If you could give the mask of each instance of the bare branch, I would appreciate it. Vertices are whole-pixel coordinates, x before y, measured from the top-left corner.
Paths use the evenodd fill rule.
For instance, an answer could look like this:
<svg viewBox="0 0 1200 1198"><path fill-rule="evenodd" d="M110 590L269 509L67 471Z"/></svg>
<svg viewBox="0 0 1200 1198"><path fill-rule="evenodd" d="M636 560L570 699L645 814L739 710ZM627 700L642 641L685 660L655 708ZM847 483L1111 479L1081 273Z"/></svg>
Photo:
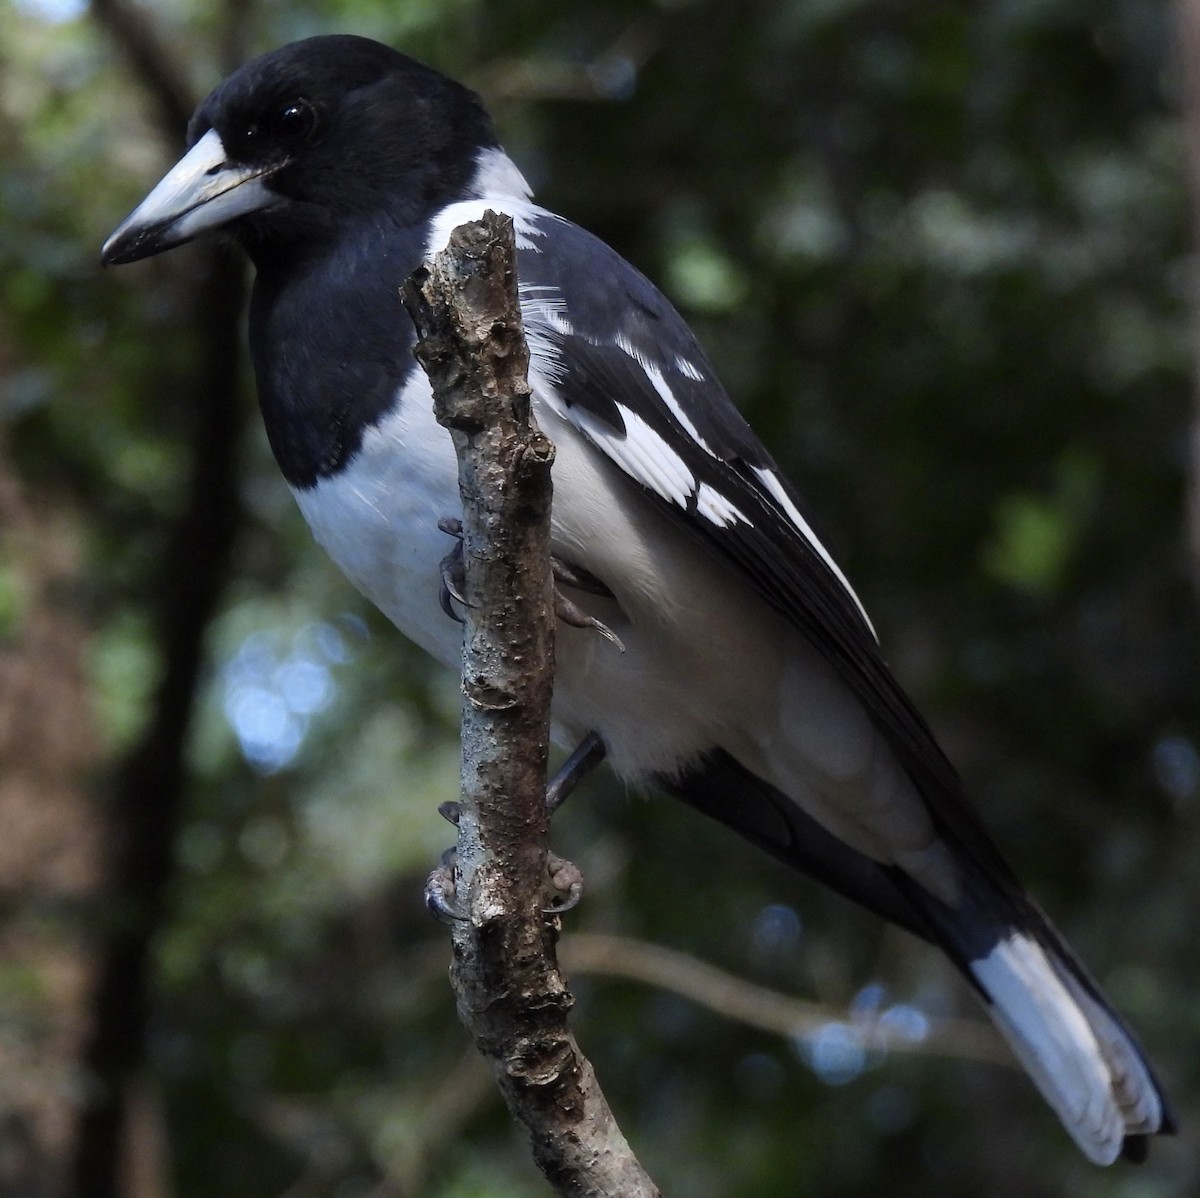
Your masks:
<svg viewBox="0 0 1200 1198"><path fill-rule="evenodd" d="M857 1018L843 1008L801 1000L732 975L690 955L647 942L623 937L589 933L573 933L562 942L564 961L570 973L624 978L678 994L727 1018L791 1039L815 1032L832 1022L851 1023L860 1034L865 1047L1015 1066L1016 1060L989 1024L977 1019L931 1019L927 1034L917 1040L878 1020Z"/></svg>
<svg viewBox="0 0 1200 1198"><path fill-rule="evenodd" d="M463 762L456 887L464 916L454 929L452 979L461 1019L490 1063L512 1114L529 1130L535 1160L559 1194L597 1198L654 1198L660 1193L635 1159L565 1021L573 1001L555 962L556 921L542 911L546 898L545 787L553 661L553 611L549 555L550 469L554 449L531 421L525 347L516 288L512 219L487 212L480 222L454 230L448 248L404 287L404 299L419 334L418 357L431 378L438 420L450 430L458 453L466 571L463 670Z"/></svg>

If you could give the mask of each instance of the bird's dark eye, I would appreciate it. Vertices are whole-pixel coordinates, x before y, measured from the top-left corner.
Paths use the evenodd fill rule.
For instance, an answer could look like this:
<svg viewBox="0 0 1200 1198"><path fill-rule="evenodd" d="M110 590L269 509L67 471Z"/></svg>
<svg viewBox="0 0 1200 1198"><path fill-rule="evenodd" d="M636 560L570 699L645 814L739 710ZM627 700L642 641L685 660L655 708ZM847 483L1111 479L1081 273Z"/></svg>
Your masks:
<svg viewBox="0 0 1200 1198"><path fill-rule="evenodd" d="M314 132L317 124L316 110L310 102L304 99L298 99L285 104L276 112L271 123L271 133L282 141L294 142L306 139Z"/></svg>
<svg viewBox="0 0 1200 1198"><path fill-rule="evenodd" d="M260 111L253 120L247 116L240 122L233 122L223 135L223 142L230 155L239 160L257 160L265 156L270 159L306 140L314 133L318 125L318 114L315 106L306 98L295 98Z"/></svg>

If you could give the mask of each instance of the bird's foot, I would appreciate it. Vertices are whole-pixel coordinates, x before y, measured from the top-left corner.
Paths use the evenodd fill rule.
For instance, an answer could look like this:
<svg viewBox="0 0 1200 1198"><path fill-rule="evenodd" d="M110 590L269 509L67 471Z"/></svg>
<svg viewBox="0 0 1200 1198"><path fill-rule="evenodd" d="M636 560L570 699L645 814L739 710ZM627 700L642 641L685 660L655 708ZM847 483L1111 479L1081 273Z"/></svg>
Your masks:
<svg viewBox="0 0 1200 1198"><path fill-rule="evenodd" d="M547 851L547 884L546 889L547 905L543 907L543 912L547 914L558 915L571 910L578 905L582 897L584 885L582 873L576 865L551 851Z"/></svg>
<svg viewBox="0 0 1200 1198"><path fill-rule="evenodd" d="M446 615L457 622L462 623L463 619L454 608L452 600L464 606L469 606L463 594L465 583L462 524L460 519L452 517L444 517L438 520L437 529L455 538L454 548L442 558L439 567L440 574L439 603Z"/></svg>
<svg viewBox="0 0 1200 1198"><path fill-rule="evenodd" d="M554 591L555 614L560 621L572 627L583 629L590 629L600 634L623 653L625 648L621 640L608 626L598 619L590 615L561 592L556 585ZM552 558L552 569L554 563Z"/></svg>
<svg viewBox="0 0 1200 1198"><path fill-rule="evenodd" d="M438 865L428 876L424 890L424 902L429 913L441 922L450 924L467 919L458 899L457 890L458 871L457 866L457 848L451 847L444 852Z"/></svg>
<svg viewBox="0 0 1200 1198"><path fill-rule="evenodd" d="M604 584L583 568L551 555L551 568L554 581L554 605L557 618L572 627L595 630L624 653L624 647L618 636L604 623L586 612L559 589L561 585L591 594L612 598L612 594ZM439 603L445 613L461 624L462 618L453 606L455 602L463 606L469 606L464 596L465 582L462 523L456 517L443 517L438 522L439 530L455 538L456 545L440 562Z"/></svg>
<svg viewBox="0 0 1200 1198"><path fill-rule="evenodd" d="M458 895L459 876L456 847L451 847L445 851L439 864L429 875L424 888L424 900L428 911L439 921L450 924L469 918ZM571 910L579 904L583 893L583 876L577 866L549 850L546 859L547 876L545 884L546 904L542 909L545 914L557 916ZM453 801L441 804L438 813L457 826L460 813L459 805Z"/></svg>

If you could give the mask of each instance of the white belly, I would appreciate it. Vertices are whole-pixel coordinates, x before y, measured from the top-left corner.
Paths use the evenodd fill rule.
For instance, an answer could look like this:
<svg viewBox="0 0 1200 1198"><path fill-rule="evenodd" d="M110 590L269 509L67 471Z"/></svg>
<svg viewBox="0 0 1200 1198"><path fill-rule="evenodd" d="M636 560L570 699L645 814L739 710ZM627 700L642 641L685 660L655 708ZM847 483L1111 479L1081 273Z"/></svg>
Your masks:
<svg viewBox="0 0 1200 1198"><path fill-rule="evenodd" d="M613 766L628 778L680 767L698 753L735 739L753 696L736 694L733 678L754 678L759 697L774 690L761 682L779 667L762 652L761 619L750 618L745 605L762 606L732 577L723 588L708 556L677 535L640 492L573 432L563 436L560 418L540 404L536 416L556 446L553 548L560 556L587 569L612 589L618 603L572 592L572 598L613 627L625 646L624 653L594 632L558 625L556 637L555 738L567 748L591 730L605 738ZM449 434L435 423L426 379L417 373L392 414L366 435L361 450L342 472L294 494L316 538L353 584L388 616L404 634L449 667L458 667L462 630L439 606L440 562L454 542L436 527L440 518L460 514L456 465ZM598 542L598 528L609 530Z"/></svg>

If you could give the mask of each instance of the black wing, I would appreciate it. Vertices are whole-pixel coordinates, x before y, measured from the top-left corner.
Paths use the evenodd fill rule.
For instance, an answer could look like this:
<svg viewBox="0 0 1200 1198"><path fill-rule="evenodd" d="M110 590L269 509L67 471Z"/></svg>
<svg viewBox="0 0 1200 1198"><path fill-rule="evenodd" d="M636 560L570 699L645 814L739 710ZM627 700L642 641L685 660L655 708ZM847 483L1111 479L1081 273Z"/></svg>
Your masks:
<svg viewBox="0 0 1200 1198"><path fill-rule="evenodd" d="M523 220L519 273L526 329L535 366L553 382L566 417L712 553L740 571L757 593L814 643L866 708L919 789L938 828L1011 895L1016 882L963 793L961 782L924 720L887 668L862 604L804 517L802 501L727 395L682 317L649 281L594 236L547 212Z"/></svg>

